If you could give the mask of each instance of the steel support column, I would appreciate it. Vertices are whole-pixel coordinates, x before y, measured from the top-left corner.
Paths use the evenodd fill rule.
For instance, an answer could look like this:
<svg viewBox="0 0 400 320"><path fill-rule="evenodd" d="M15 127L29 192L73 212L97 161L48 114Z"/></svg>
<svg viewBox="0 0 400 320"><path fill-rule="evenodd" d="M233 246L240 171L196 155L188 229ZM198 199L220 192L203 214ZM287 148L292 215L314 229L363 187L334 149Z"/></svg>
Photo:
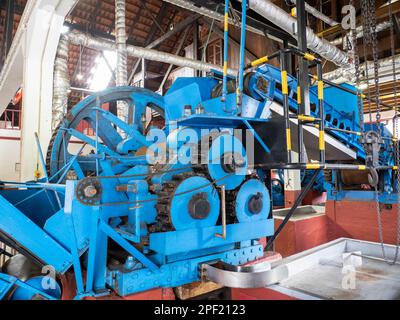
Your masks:
<svg viewBox="0 0 400 320"><path fill-rule="evenodd" d="M299 80L301 99L300 110L299 114L307 115L310 114L309 86L308 65L308 61L302 58L299 58ZM306 29L307 25L307 17L305 7L305 2L302 0L296 0L297 18L298 46L299 49L303 52L307 52L307 33ZM298 125L299 157L299 162L305 162L305 150L303 140L303 127L300 120Z"/></svg>

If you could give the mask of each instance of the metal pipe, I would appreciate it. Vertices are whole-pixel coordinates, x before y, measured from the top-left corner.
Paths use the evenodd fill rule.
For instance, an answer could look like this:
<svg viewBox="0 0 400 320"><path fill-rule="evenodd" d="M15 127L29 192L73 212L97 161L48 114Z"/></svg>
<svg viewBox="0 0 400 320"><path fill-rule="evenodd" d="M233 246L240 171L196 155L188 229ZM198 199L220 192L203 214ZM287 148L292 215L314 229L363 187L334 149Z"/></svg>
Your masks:
<svg viewBox="0 0 400 320"><path fill-rule="evenodd" d="M325 143L325 128L324 113L325 115L324 108L324 84L322 80L322 68L323 68L321 63L320 62L317 66L318 88L318 105L320 121L319 122L319 143L320 157L320 161L321 163L325 163L326 158Z"/></svg>
<svg viewBox="0 0 400 320"><path fill-rule="evenodd" d="M190 16L181 22L177 25L171 30L167 32L157 39L152 42L146 46L146 48L151 49L155 48L163 42L179 32L184 30L186 27L190 25L197 20L200 16L201 15L196 14L191 16ZM129 85L132 81L140 64L140 59L138 59L135 64L128 79L128 80Z"/></svg>
<svg viewBox="0 0 400 320"><path fill-rule="evenodd" d="M47 182L49 182L49 179L48 174L46 168L46 163L42 150L38 134L35 131L34 136L35 136L35 140L39 153L41 163L43 171L46 181Z"/></svg>
<svg viewBox="0 0 400 320"><path fill-rule="evenodd" d="M164 0L162 1L167 2L185 9L202 15L217 21L222 22L224 21L224 15L217 12L204 7L203 6L199 7L195 5L191 2L187 0ZM256 34L258 34L264 37L265 35L263 30L260 30L248 25L247 24L246 29L247 30ZM241 23L231 18L229 18L228 23L239 28L241 27Z"/></svg>
<svg viewBox="0 0 400 320"><path fill-rule="evenodd" d="M164 52L132 45L127 45L127 55L136 57L141 59L142 58L157 62L171 64L182 67L186 67L201 71L209 72L215 70L222 73L223 69L221 66L203 62L196 60ZM69 33L69 38L72 43L100 51L107 50L111 51L116 49L115 43L109 40L96 38L75 30ZM237 76L237 70L231 69L228 68L228 75Z"/></svg>
<svg viewBox="0 0 400 320"><path fill-rule="evenodd" d="M127 65L126 32L126 5L125 0L115 0L115 37L117 57L116 74L116 86L127 86ZM127 104L123 101L117 101L117 114L120 119L127 121L128 117L128 108Z"/></svg>
<svg viewBox="0 0 400 320"><path fill-rule="evenodd" d="M323 77L324 79L340 83L341 82L350 82L354 83L355 77L355 68L351 67L345 68L339 68L333 71L324 74ZM378 61L379 67L379 74L385 68L391 68L393 64L393 57L387 57L389 58L384 58ZM368 72L374 72L374 67L372 62L365 62L360 65L360 72L365 73L368 64ZM400 66L400 55L396 55L394 58L395 64Z"/></svg>
<svg viewBox="0 0 400 320"><path fill-rule="evenodd" d="M180 44L179 42L178 47L175 53L177 56L182 51L183 47L184 44L187 38L188 32L190 28L191 27L187 27L183 34L183 37L181 34ZM160 85L159 88L158 92L161 94L163 94L163 89L166 82L172 70L173 66L171 63L168 68Z"/></svg>
<svg viewBox="0 0 400 320"><path fill-rule="evenodd" d="M287 163L291 163L292 161L291 153L292 149L291 142L291 134L289 114L288 88L287 73L287 61L286 57L287 53L283 51L280 53L281 67L281 80L282 86L283 104L284 118L285 122L286 140Z"/></svg>
<svg viewBox="0 0 400 320"><path fill-rule="evenodd" d="M222 100L225 104L226 100L227 92L227 73L228 65L229 43L229 0L225 0L225 4L224 11L225 14L224 19L224 31L223 35L224 43L224 60L223 67L224 65L223 76L223 83L222 96Z"/></svg>
<svg viewBox="0 0 400 320"><path fill-rule="evenodd" d="M299 70L298 75L298 83L301 89L300 92L300 98L301 102L298 110L298 114L306 115L310 115L310 82L308 76L307 76L309 68L309 61L301 57L298 57ZM296 15L297 36L298 48L301 52L306 53L307 51L307 16L305 6L305 2L302 0L296 0L297 16ZM306 153L304 142L304 136L303 125L302 121L298 121L298 148L299 154L298 161L301 162L305 161ZM285 59L287 59L289 55L285 55Z"/></svg>
<svg viewBox="0 0 400 320"><path fill-rule="evenodd" d="M247 0L242 0L242 6L241 27L241 34L240 51L239 72L238 86L237 93L237 107L238 111L242 103L242 98L244 77L245 59L246 36L246 31L245 26L246 28L247 6Z"/></svg>
<svg viewBox="0 0 400 320"><path fill-rule="evenodd" d="M70 90L70 85L68 68L69 41L67 35L61 35L56 55L54 66L53 91L53 97L52 120L52 130L54 130L67 113L68 101L68 94Z"/></svg>
<svg viewBox="0 0 400 320"><path fill-rule="evenodd" d="M126 7L125 0L115 0L115 36L117 57L116 76L116 86L123 86L127 85L127 65L126 42Z"/></svg>
<svg viewBox="0 0 400 320"><path fill-rule="evenodd" d="M391 24L389 21L385 21L381 23L376 25L376 32L380 32L385 30L389 28ZM360 26L355 29L356 35L355 34L356 39L362 38L363 36L363 28L364 27ZM330 42L331 44L336 46L340 45L345 41L347 37L341 37L343 38L338 38Z"/></svg>
<svg viewBox="0 0 400 320"><path fill-rule="evenodd" d="M292 17L285 11L268 0L250 0L249 3L250 8L287 32L293 37L297 38L297 32L296 19ZM307 47L311 50L317 53L326 59L333 62L338 65L343 67L352 65L348 55L326 40L320 38L308 27L306 28L307 40Z"/></svg>
<svg viewBox="0 0 400 320"><path fill-rule="evenodd" d="M305 2L305 8L307 12L311 14L315 17L321 20L331 26L334 26L339 24L339 23L332 19L308 4L309 3ZM290 0L292 4L296 5L296 0Z"/></svg>

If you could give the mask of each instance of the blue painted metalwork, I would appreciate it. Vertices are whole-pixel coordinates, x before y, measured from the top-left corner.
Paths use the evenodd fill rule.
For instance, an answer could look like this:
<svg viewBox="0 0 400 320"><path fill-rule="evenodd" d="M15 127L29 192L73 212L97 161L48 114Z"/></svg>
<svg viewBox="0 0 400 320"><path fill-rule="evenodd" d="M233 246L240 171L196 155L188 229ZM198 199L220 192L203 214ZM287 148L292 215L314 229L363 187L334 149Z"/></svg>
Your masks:
<svg viewBox="0 0 400 320"><path fill-rule="evenodd" d="M38 277L32 278L25 282L18 279L18 278L0 272L0 300L6 297L12 300L29 300L36 297L40 297L47 300L55 300L61 298L61 289L57 283L55 289L49 289L43 290L41 283L43 279L42 277ZM15 286L17 288L14 290Z"/></svg>
<svg viewBox="0 0 400 320"><path fill-rule="evenodd" d="M243 184L240 188L237 195L235 203L235 210L236 216L239 222L243 222L258 221L267 220L268 216L270 212L270 197L269 192L267 188L263 183L256 179L250 179ZM262 204L261 208L256 208L257 211L260 210L256 215L251 209L251 206L249 206L249 202L255 198L260 199Z"/></svg>
<svg viewBox="0 0 400 320"><path fill-rule="evenodd" d="M0 190L0 235L16 243L40 263L53 265L60 275L69 270L74 271L78 298L90 295L104 294L110 288L122 296L154 288L176 286L200 280L199 264L219 260L234 264L242 264L263 256L263 250L257 240L273 235L273 221L270 217L271 205L267 171L252 167L246 143L234 135L234 129L248 129L262 148L260 154L272 156L274 150L270 140L279 140L279 133L262 130L273 122L269 108L272 101L282 102L280 70L267 64L253 70L244 84L241 71L239 90L235 93L228 93L224 102L213 90L219 83L219 76L177 79L164 97L141 88L119 87L105 90L80 102L61 123L50 143L47 159L49 183L12 184L12 189ZM326 88L325 119L326 127L359 131L357 101L353 96L335 88ZM216 237L221 231L219 189L224 184L236 214L226 225L226 238ZM127 124L110 112L101 108L104 103L125 100L133 111L133 123ZM350 133L333 131L328 133L357 152L359 162L366 158L359 136ZM165 120L165 124L147 134L149 126L142 120L148 106ZM382 130L387 139L380 160L382 165L394 165L389 132ZM289 108L295 113L298 106L296 100L297 80L289 75ZM310 87L311 116L318 117L318 100L316 88ZM77 154L71 154L68 148L72 136L86 143ZM205 140L210 148L205 152L207 163L197 163L199 156L196 147ZM87 121L95 132L94 136L89 137L78 130L81 121ZM8 290L10 281L5 281L3 276L0 280L0 294ZM387 170L385 176L386 192L390 191L391 171ZM240 156L228 165L223 160L235 154ZM329 197L349 196L330 189ZM164 153L168 163L152 161ZM69 180L72 172L76 174L77 181ZM376 126L365 126L366 130L377 130ZM153 158L148 156L148 150L154 151ZM241 70L245 61L241 59ZM238 98L241 107L237 108Z"/></svg>
<svg viewBox="0 0 400 320"><path fill-rule="evenodd" d="M242 0L242 4L241 25L241 34L240 47L239 70L238 81L237 96L236 109L238 112L241 108L242 102L242 98L244 86L244 71L245 65L246 43L246 30L247 8L247 0Z"/></svg>
<svg viewBox="0 0 400 320"><path fill-rule="evenodd" d="M217 186L225 185L226 190L232 190L238 187L244 181L248 167L246 152L242 144L239 139L233 136L225 134L218 137L212 142L208 155L207 168L212 179L216 181ZM242 162L239 167L237 167L235 171L230 174L224 168L224 155L231 154Z"/></svg>
<svg viewBox="0 0 400 320"><path fill-rule="evenodd" d="M229 0L225 0L224 13L224 65L223 80L222 99L224 103L226 101L227 89L227 71L228 67L229 51L229 29L228 31L229 25Z"/></svg>

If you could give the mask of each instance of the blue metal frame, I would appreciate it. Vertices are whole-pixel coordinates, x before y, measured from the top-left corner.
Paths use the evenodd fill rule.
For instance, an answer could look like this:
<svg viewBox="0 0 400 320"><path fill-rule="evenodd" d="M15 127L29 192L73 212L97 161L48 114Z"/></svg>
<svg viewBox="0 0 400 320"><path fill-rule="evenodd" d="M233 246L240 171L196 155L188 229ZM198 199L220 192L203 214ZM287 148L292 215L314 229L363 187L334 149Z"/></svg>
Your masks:
<svg viewBox="0 0 400 320"><path fill-rule="evenodd" d="M222 230L216 223L218 211L196 223L189 219L173 224L176 228L163 232L151 229L157 222L156 206L159 192L165 183L171 183L175 174L196 172L191 164L178 163L165 166L170 172L151 175L152 169L145 156L135 154L140 148L148 147L154 142L146 139L141 118L149 104L165 115L167 142L169 147L186 148L186 142L179 141L179 133L188 128L201 133L202 129L214 129L231 133L234 128L249 128L267 156L272 150L254 128L256 125L269 123L269 106L272 100L283 102L283 95L278 85L282 83L280 70L267 64L253 70L248 83L247 94L243 94L246 7L248 1L242 0L241 54L237 93L226 94L227 74L223 76L224 97L213 97L212 92L218 81L217 77L177 79L164 97L144 89L127 87L110 88L80 102L62 122L53 140L50 158L50 173L45 178L46 182L13 184L29 190L0 190L0 232L15 241L39 261L52 265L61 274L73 268L77 288L76 299L105 293L110 287L122 296L154 288L176 286L200 280L199 264L219 260L236 265L255 260L264 254L258 239L274 235L274 221L268 218L270 213L270 200L267 190L263 190L265 205L262 215L254 218L246 211L239 213L237 221L226 226L226 239L215 236ZM356 98L336 88L327 88L325 106L325 126L360 131ZM82 204L77 197L78 181L67 181L65 187L59 187L72 167L80 179L84 179L86 171L94 172L103 190L100 200L94 205ZM245 161L242 171L220 183L210 184L199 188L198 184L207 178L193 180L200 192L210 195L213 207L219 207L219 195L215 187L226 183L226 190L248 187L252 193L258 191L257 183L243 182L247 172L247 158L243 145L235 140L234 145L240 145ZM193 193L187 181L173 196L178 198L168 210L172 222L179 215L186 212ZM127 124L111 113L101 109L101 104L124 99L134 111L132 124ZM357 152L359 161L366 158L358 136L342 132L331 132L330 134ZM124 250L127 259L116 268L107 264L110 239ZM77 155L68 154L67 144L72 136L95 148L94 154L82 155L83 146ZM328 189L328 197L336 200L357 197L372 201L370 193L354 191L338 192ZM289 109L296 113L298 106L295 96L298 82L294 77L289 76ZM76 129L81 120L87 120L95 130L95 139L87 137ZM381 159L382 164L393 165L394 161L390 142L386 143ZM0 292L8 291L11 283L22 285L16 280L0 274ZM316 106L310 115L318 118L318 103L317 88L310 87L310 102ZM221 167L208 165L208 174L216 181L225 174ZM248 201L246 192L239 189L239 209ZM257 84L260 77L268 82L267 88L260 88ZM259 174L259 183L266 184L269 180L265 174ZM390 193L380 195L382 201L393 201ZM388 172L384 181L390 181L392 174ZM383 130L385 137L390 138L390 134ZM44 168L44 158L41 153L41 160ZM365 129L378 130L372 126ZM118 131L125 133L123 138ZM192 143L198 143L201 137Z"/></svg>

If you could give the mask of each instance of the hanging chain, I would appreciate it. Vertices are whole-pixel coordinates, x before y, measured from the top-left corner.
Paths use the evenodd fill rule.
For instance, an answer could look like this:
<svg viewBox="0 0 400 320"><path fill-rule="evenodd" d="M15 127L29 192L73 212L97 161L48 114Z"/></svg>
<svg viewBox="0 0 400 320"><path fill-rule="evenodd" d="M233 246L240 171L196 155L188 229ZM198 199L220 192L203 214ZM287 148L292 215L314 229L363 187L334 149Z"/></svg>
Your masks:
<svg viewBox="0 0 400 320"><path fill-rule="evenodd" d="M357 93L357 99L359 118L360 132L363 133L364 131L364 118L363 105L361 96L360 83L360 59L357 50L357 43L356 30L351 28L350 33L350 50L353 54L354 63L355 67L356 85ZM350 0L349 3L350 6L354 6L353 0Z"/></svg>
<svg viewBox="0 0 400 320"><path fill-rule="evenodd" d="M376 122L379 135L382 134L380 125L381 113L379 82L379 67L377 41L376 23L375 6L375 0L361 0L363 19L364 45L364 53L366 62L367 62L366 51L366 46L368 45L372 47L374 70L375 100L376 108ZM396 264L399 257L400 245L400 207L397 203L397 238L396 249L393 260L389 262L384 245L383 235L382 212L379 200L380 191L378 185L374 186L375 192L375 198L377 214L378 234L381 246L382 256L386 263L391 265ZM397 106L397 102L395 102L395 114L394 133L396 134L396 138L398 137ZM395 161L398 167L399 161L399 145L396 141L396 145L394 149ZM391 20L391 33L392 53L393 59L395 55L393 26ZM397 170L396 188L397 188L396 192L400 195L400 176ZM396 87L396 72L395 59L393 61L393 68L394 84ZM391 19L391 0L389 0L389 15ZM368 66L366 64L366 75L368 83ZM371 109L370 107L370 120L372 120Z"/></svg>
<svg viewBox="0 0 400 320"><path fill-rule="evenodd" d="M368 11L369 13L368 7L369 9L369 4L368 0L362 0L361 4L362 12L363 20L362 18L363 32L363 50L365 70L365 77L367 85L368 101L368 106L369 122L372 123L371 92L369 78L369 67L367 49L367 45L370 46L371 44L371 38L370 33L371 29L369 24L369 20L367 16L366 16Z"/></svg>
<svg viewBox="0 0 400 320"><path fill-rule="evenodd" d="M395 44L394 25L392 7L392 1L390 0L388 2L389 9L390 29L391 52L392 58L393 86L394 100L394 108L395 112L393 120L393 131L394 139L393 143L395 160L395 165L397 166L396 175L396 191L398 196L397 207L397 245L394 259L393 260L393 264L395 264L399 258L400 236L400 173L399 169L400 165L399 140L399 128L397 92L396 62L395 59Z"/></svg>
<svg viewBox="0 0 400 320"><path fill-rule="evenodd" d="M378 51L377 44L376 20L375 5L375 0L369 0L370 4L369 9L370 13L369 17L370 21L370 27L372 47L373 58L374 68L374 73L375 95L375 102L377 110L376 111L376 123L378 128L378 132L381 137L381 133L382 135L380 123L381 117L380 110L381 112L380 100L379 73Z"/></svg>
<svg viewBox="0 0 400 320"><path fill-rule="evenodd" d="M381 130L380 126L381 114L380 115L381 110L379 96L380 96L379 79L379 68L378 55L377 36L376 27L375 0L361 0L361 5L363 20L364 47L364 51L366 66L365 68L366 72L366 76L368 85L369 87L368 62L366 51L366 46L371 47L372 51L373 58L374 74L375 96L376 112L376 122L378 127L378 131L381 136ZM372 112L370 107L370 120L372 120L371 112ZM368 87L368 93L370 92Z"/></svg>

